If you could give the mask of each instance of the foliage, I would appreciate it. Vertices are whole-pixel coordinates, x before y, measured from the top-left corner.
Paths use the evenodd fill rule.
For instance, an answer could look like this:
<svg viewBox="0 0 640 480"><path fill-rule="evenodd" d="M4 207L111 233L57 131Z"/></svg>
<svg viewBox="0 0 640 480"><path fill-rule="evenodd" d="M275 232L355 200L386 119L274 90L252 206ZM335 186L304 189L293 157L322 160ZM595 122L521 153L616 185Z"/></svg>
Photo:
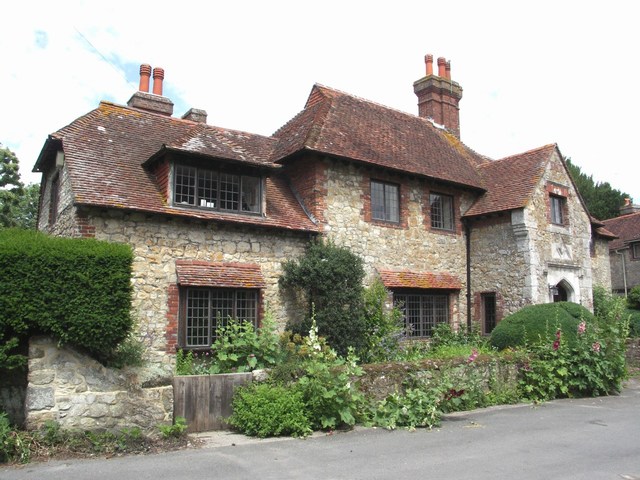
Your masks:
<svg viewBox="0 0 640 480"><path fill-rule="evenodd" d="M523 396L532 400L541 401L562 397L591 396L604 395L618 392L626 375L625 360L625 342L628 335L628 320L624 314L624 301L620 298L613 300L608 311L600 309L598 317L592 321L581 321L574 332L576 340L570 343L564 340L567 332L564 328L558 328L553 335L543 339L531 348L533 356L531 362L523 369L521 387Z"/></svg>
<svg viewBox="0 0 640 480"><path fill-rule="evenodd" d="M127 338L126 337L106 359L106 363L109 367L121 369L127 366L134 367L144 365L144 359L143 357L145 349L143 342L131 334Z"/></svg>
<svg viewBox="0 0 640 480"><path fill-rule="evenodd" d="M395 429L399 427L406 427L412 429L419 427L424 427L431 428L440 424L441 417L441 413L439 409L439 396L437 390L426 390L418 388L409 388L405 390L404 394L394 393L376 404L372 409L370 413L372 424L378 426L389 429Z"/></svg>
<svg viewBox="0 0 640 480"><path fill-rule="evenodd" d="M360 352L365 347L366 327L363 311L363 285L364 271L362 259L346 248L339 247L330 242L317 241L310 244L301 259L284 262L283 274L280 280L280 286L298 293L308 312L308 317L288 325L287 329L299 334L305 334L311 326L311 317L315 308L315 317L319 332L339 354L345 355L350 345Z"/></svg>
<svg viewBox="0 0 640 480"><path fill-rule="evenodd" d="M584 201L589 212L596 218L602 220L613 218L619 216L619 209L629 195L613 188L608 182L594 182L592 175L587 175L581 171L580 167L572 163L570 159L567 159L567 167L579 193Z"/></svg>
<svg viewBox="0 0 640 480"><path fill-rule="evenodd" d="M19 225L15 220L13 214L19 203L24 191L24 187L20 179L19 170L19 161L14 153L0 144L0 228L5 227L15 227Z"/></svg>
<svg viewBox="0 0 640 480"><path fill-rule="evenodd" d="M70 344L85 350L101 361L108 359L121 342L127 338L132 327L131 309L131 268L133 256L129 246L85 239L53 238L37 232L13 229L0 230L0 282L3 286L0 296L0 336L7 341L24 338L35 333L49 334L56 338L60 344ZM9 358L0 367L15 365L15 359ZM11 357L16 354L13 350L2 354Z"/></svg>
<svg viewBox="0 0 640 480"><path fill-rule="evenodd" d="M35 230L38 216L38 212L40 192L40 185L36 184L29 184L23 188L20 195L18 195L17 201L10 211L11 225L23 229Z"/></svg>
<svg viewBox="0 0 640 480"><path fill-rule="evenodd" d="M170 425L158 425L158 428L164 438L178 438L186 435L186 431L188 427L187 423L185 418L179 416L174 419L174 423Z"/></svg>
<svg viewBox="0 0 640 480"><path fill-rule="evenodd" d="M289 386L278 385L270 383L253 383L237 389L233 398L233 415L228 419L228 423L246 435L262 437L287 435L298 436L306 436L312 432L311 426L301 391Z"/></svg>
<svg viewBox="0 0 640 480"><path fill-rule="evenodd" d="M514 347L537 344L542 339L548 338L559 327L566 332L566 340L570 342L575 339L576 329L581 320L592 321L594 316L585 308L580 305L569 302L557 302L553 303L527 306L503 319L493 330L490 339L491 345L500 350L510 347Z"/></svg>
<svg viewBox="0 0 640 480"><path fill-rule="evenodd" d="M632 290L628 293L627 300L630 308L640 310L640 285L638 285L631 289Z"/></svg>
<svg viewBox="0 0 640 480"><path fill-rule="evenodd" d="M272 367L278 363L280 352L279 337L276 332L276 326L271 314L267 313L264 318L261 327L256 330L251 322L230 320L227 325L218 329L218 335L210 351L198 352L178 350L176 358L176 375L213 374L235 372L245 372Z"/></svg>
<svg viewBox="0 0 640 480"><path fill-rule="evenodd" d="M626 313L629 318L629 337L640 337L640 311L635 309L627 309Z"/></svg>
<svg viewBox="0 0 640 480"><path fill-rule="evenodd" d="M394 359L400 349L400 345L405 336L403 317L401 310L395 307L387 307L386 303L389 298L389 292L380 280L376 279L364 292L364 305L365 339L362 352L362 360L366 362L379 362Z"/></svg>
<svg viewBox="0 0 640 480"><path fill-rule="evenodd" d="M162 440L155 439L144 434L138 427L124 428L114 431L85 431L61 428L60 424L54 421L47 421L39 430L27 431L17 430L10 426L5 413L0 413L0 462L12 462L27 463L33 458L49 458L58 454L89 455L101 454L111 455L144 452L148 452L158 446L165 448L174 448L185 443L186 439L182 432L179 436L172 435Z"/></svg>

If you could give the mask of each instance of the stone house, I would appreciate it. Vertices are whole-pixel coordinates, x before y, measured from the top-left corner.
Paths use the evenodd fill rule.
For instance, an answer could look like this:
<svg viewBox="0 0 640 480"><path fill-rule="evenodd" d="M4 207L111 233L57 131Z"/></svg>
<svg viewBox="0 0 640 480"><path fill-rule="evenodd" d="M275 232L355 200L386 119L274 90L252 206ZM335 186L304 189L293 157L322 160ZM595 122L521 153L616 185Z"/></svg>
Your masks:
<svg viewBox="0 0 640 480"><path fill-rule="evenodd" d="M620 209L620 216L603 221L604 227L618 237L609 243L611 271L611 282L613 292L625 295L633 288L640 285L640 205L633 204L630 199L626 199L625 203Z"/></svg>
<svg viewBox="0 0 640 480"><path fill-rule="evenodd" d="M277 287L284 260L298 258L312 239L320 237L349 248L364 260L368 283L378 276L402 306L413 337L426 337L440 321L462 326L476 321L487 334L501 318L525 305L568 299L592 309L592 286L610 286L608 243L612 235L590 217L575 188L558 147L553 144L499 160L488 159L460 141L459 106L463 88L451 79L450 63L439 57L435 75L432 55L425 56L426 75L414 83L419 113L418 117L319 84L314 85L303 109L270 137L208 125L206 111L191 109L178 119L173 115L173 102L162 95L164 70L153 69L153 92L149 92L152 67L141 65L140 87L125 106L106 102L48 137L33 170L42 174L38 229L53 234L129 243L134 251L134 311L139 336L147 343L148 377L163 378L170 375L175 349L209 347L215 334L216 319L234 316L259 324L267 308L282 326L298 312Z"/></svg>

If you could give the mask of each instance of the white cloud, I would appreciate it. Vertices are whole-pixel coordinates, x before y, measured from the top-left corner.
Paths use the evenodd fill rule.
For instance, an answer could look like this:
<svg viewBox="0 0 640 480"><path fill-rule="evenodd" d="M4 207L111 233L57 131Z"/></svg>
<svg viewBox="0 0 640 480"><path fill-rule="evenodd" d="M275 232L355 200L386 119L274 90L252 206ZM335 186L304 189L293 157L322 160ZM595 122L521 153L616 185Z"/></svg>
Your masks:
<svg viewBox="0 0 640 480"><path fill-rule="evenodd" d="M315 81L411 113L418 112L411 84L424 74L423 55L429 53L452 60L452 77L465 88L461 106L462 140L478 151L496 158L557 142L562 152L598 181L607 181L640 201L634 115L640 108L640 94L636 88L640 71L634 52L640 41L629 1L615 0L603 4L595 1L476 2L352 1L325 0L321 2L246 0L242 2L117 2L22 2L0 40L4 66L0 74L2 115L0 141L18 153L24 178L38 179L28 174L47 135L98 105L100 98L124 104L137 87L137 65L147 63L165 68L165 92L176 103L175 116L194 106L209 111L209 123L269 135L301 109Z"/></svg>

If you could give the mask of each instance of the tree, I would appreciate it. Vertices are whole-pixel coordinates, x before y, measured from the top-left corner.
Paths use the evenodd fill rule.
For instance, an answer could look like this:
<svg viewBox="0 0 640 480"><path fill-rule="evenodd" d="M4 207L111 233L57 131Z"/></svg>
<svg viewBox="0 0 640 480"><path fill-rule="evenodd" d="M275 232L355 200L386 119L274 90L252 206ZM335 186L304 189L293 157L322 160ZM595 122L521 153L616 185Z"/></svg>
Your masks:
<svg viewBox="0 0 640 480"><path fill-rule="evenodd" d="M40 187L36 184L31 184L25 187L20 179L19 170L19 161L14 153L0 144L0 228L15 227L27 229L35 229L37 217L38 209Z"/></svg>
<svg viewBox="0 0 640 480"><path fill-rule="evenodd" d="M593 177L582 172L579 166L573 164L569 157L566 161L569 172L580 194L583 199L590 214L598 219L603 220L619 216L619 209L624 203L625 198L630 196L614 188L607 182L602 183L593 181Z"/></svg>
<svg viewBox="0 0 640 480"><path fill-rule="evenodd" d="M337 246L330 242L317 241L311 244L303 257L296 261L286 261L283 266L283 275L280 279L280 286L296 290L302 294L309 316L301 321L291 323L286 327L297 333L306 335L311 325L311 317L315 316L318 331L337 352L344 355L350 345L358 351L364 348L366 327L363 309L363 300L364 288L362 283L364 276L363 260L346 248Z"/></svg>
<svg viewBox="0 0 640 480"><path fill-rule="evenodd" d="M20 179L19 170L19 163L15 154L9 149L4 147L0 143L0 227L12 227L17 226L12 215L19 202L22 195L24 187Z"/></svg>

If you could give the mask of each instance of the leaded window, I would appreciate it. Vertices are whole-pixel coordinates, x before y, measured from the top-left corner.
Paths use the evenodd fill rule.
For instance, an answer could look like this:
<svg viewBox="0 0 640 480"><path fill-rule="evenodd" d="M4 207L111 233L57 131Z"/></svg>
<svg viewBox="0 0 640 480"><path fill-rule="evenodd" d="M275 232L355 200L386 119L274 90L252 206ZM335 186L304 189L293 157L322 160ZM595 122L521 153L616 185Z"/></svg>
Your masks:
<svg viewBox="0 0 640 480"><path fill-rule="evenodd" d="M371 219L389 222L399 223L400 212L399 191L399 185L377 181L371 181Z"/></svg>
<svg viewBox="0 0 640 480"><path fill-rule="evenodd" d="M553 195L550 196L551 210L551 221L553 224L564 225L564 207L566 200L565 198Z"/></svg>
<svg viewBox="0 0 640 480"><path fill-rule="evenodd" d="M235 174L183 165L176 165L174 172L174 205L180 205L205 208L225 211L247 213L261 213L261 177Z"/></svg>
<svg viewBox="0 0 640 480"><path fill-rule="evenodd" d="M430 193L430 210L431 224L432 228L452 231L455 230L454 215L454 202L452 196L435 193Z"/></svg>
<svg viewBox="0 0 640 480"><path fill-rule="evenodd" d="M449 295L445 294L394 293L394 302L402 311L404 315L405 325L408 337L429 337L432 333L436 325L449 322Z"/></svg>
<svg viewBox="0 0 640 480"><path fill-rule="evenodd" d="M258 291L247 289L197 288L188 288L184 293L184 305L183 312L185 348L210 347L215 340L219 328L228 324L230 319L251 322L257 329L258 321Z"/></svg>

